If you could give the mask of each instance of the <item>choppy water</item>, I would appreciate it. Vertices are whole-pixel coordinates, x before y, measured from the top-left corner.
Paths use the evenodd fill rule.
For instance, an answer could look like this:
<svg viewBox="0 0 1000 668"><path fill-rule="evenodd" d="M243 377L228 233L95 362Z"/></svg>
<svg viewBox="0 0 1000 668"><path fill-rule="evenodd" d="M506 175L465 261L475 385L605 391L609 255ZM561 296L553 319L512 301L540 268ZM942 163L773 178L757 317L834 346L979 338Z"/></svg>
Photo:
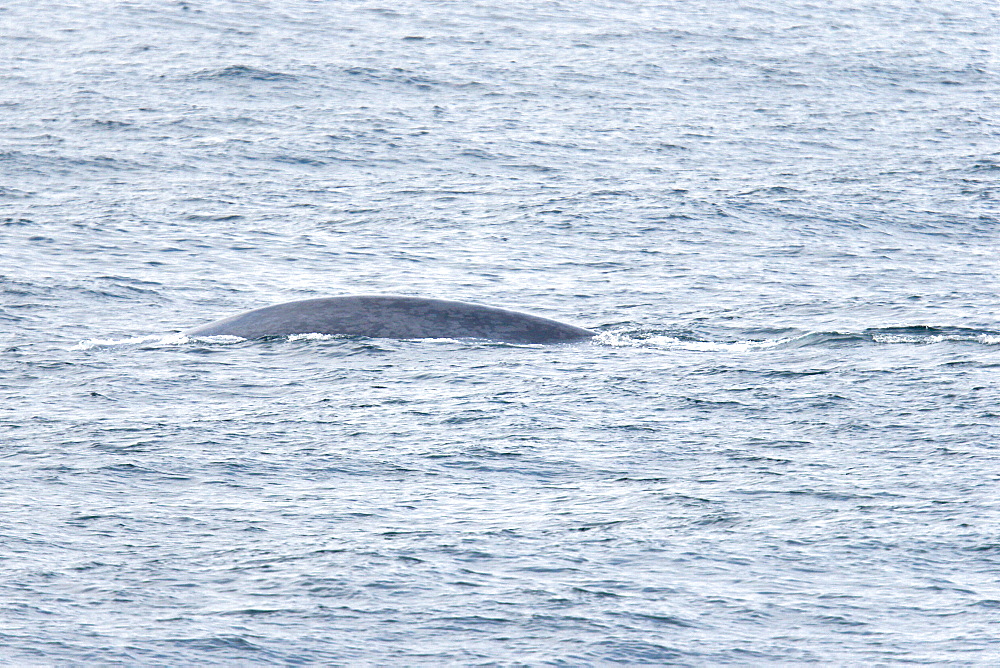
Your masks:
<svg viewBox="0 0 1000 668"><path fill-rule="evenodd" d="M992 2L439 2L136 2L12 2L0 9L0 659L12 665L401 664L998 664L1000 620L1000 312L997 295L1000 146L997 9ZM186 340L175 332L239 311L288 300L349 293L398 293L458 299L524 310L601 330L596 341L564 346L516 346L474 341L398 341L312 337L230 343Z"/></svg>

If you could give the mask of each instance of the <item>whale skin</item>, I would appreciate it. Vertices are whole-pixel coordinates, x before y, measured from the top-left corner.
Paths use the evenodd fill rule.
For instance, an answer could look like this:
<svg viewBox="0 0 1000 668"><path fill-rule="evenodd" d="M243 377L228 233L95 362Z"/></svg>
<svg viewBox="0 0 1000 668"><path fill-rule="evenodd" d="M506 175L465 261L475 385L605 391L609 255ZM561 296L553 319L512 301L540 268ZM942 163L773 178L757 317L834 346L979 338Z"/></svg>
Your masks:
<svg viewBox="0 0 1000 668"><path fill-rule="evenodd" d="M183 334L192 338L223 335L235 336L247 339L310 333L397 339L448 338L474 338L501 342L534 344L563 343L585 340L596 335L592 331L546 318L500 308L440 299L385 295L356 295L311 299L284 303L249 311L187 330Z"/></svg>

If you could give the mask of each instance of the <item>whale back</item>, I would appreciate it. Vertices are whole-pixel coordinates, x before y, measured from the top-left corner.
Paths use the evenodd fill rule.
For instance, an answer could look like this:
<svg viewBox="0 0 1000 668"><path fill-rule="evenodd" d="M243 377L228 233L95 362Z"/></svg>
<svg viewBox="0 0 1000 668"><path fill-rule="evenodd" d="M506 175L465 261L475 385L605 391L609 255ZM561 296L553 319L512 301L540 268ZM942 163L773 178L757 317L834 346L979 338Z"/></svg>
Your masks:
<svg viewBox="0 0 1000 668"><path fill-rule="evenodd" d="M251 339L273 336L312 333L399 339L436 338L473 338L515 343L553 343L577 341L592 337L594 332L553 320L509 310L454 301L400 296L369 296L363 295L312 299L285 303L253 310L185 331L185 335L191 337L228 335Z"/></svg>

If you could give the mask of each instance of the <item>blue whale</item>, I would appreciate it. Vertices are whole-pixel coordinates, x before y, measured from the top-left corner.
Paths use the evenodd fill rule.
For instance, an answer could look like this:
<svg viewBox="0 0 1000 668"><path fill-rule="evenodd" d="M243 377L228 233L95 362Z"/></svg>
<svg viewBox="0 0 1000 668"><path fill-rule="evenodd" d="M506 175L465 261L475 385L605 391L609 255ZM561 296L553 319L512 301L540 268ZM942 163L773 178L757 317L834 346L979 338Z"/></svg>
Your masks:
<svg viewBox="0 0 1000 668"><path fill-rule="evenodd" d="M595 332L549 319L499 308L446 300L399 296L360 295L312 299L285 303L249 311L182 332L189 337L228 335L249 339L296 334L314 333L398 339L441 338L476 338L502 342L536 344L580 341L594 336Z"/></svg>

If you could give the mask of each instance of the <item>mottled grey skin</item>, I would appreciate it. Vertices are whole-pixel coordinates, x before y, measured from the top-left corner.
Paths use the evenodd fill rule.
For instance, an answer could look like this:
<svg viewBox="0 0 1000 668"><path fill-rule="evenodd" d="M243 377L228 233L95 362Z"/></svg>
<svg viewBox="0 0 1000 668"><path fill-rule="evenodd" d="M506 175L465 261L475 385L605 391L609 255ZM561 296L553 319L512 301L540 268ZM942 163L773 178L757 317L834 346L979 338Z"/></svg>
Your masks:
<svg viewBox="0 0 1000 668"><path fill-rule="evenodd" d="M514 343L556 343L578 341L594 336L594 332L552 320L508 310L453 301L400 296L344 296L296 301L258 309L214 322L183 332L190 337L229 335L250 339L304 333L336 334L377 338L407 339L428 338L473 338Z"/></svg>

